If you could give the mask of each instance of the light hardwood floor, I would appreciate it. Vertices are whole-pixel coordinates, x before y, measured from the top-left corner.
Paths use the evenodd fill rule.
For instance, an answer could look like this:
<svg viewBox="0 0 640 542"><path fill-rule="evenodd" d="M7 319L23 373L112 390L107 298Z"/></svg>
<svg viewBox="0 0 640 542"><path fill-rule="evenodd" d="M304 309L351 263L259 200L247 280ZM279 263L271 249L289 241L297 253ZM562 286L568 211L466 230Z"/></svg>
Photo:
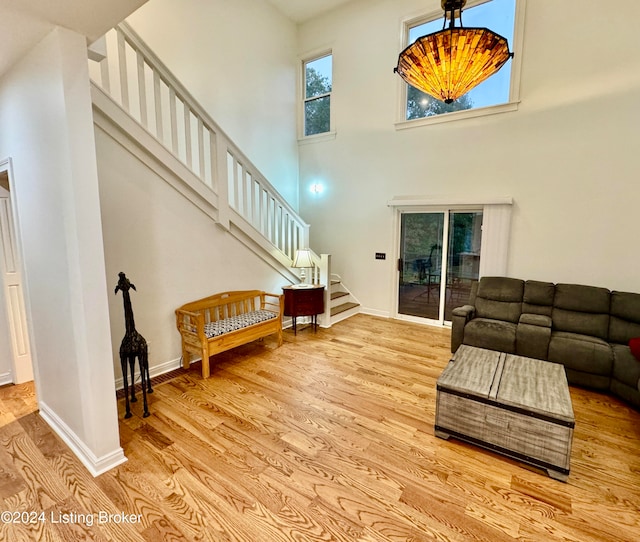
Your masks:
<svg viewBox="0 0 640 542"><path fill-rule="evenodd" d="M640 539L640 413L607 395L571 388L576 420L570 477L564 484L514 461L455 440L444 441L433 436L436 380L449 359L449 331L360 315L314 334L307 329L285 334L285 344L278 349L270 338L212 358L212 377L203 381L197 367L155 387L150 403L151 417L141 418L141 401L133 405L134 418L122 421L123 406L120 401L121 442L129 461L94 480L38 415L32 385L0 388L0 494L3 511L44 513L44 521L11 524L0 521L0 541L49 541L97 540L129 541L194 540L267 542L276 541L509 541L513 540L636 541ZM133 523L116 522L123 514L134 514ZM117 514L104 523L105 514Z"/></svg>

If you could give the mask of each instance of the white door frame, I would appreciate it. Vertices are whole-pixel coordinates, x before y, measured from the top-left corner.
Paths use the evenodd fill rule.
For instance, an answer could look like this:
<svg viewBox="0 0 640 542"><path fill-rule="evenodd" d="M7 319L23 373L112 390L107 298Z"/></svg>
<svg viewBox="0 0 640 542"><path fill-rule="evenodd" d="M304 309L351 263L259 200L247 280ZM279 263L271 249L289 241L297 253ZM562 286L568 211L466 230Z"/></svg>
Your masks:
<svg viewBox="0 0 640 542"><path fill-rule="evenodd" d="M401 212L435 212L475 210L482 210L483 214L481 256L479 276L508 276L508 252L510 240L511 220L513 201L512 196L486 197L458 197L396 196L386 204L394 210L393 233L393 253L397 259L400 252ZM430 320L402 315L398 311L398 273L397 266L392 266L390 276L390 286L391 297L389 306L393 308L393 318L410 320L437 325L451 325L446 322L442 323L437 320Z"/></svg>
<svg viewBox="0 0 640 542"><path fill-rule="evenodd" d="M0 186L0 285L4 289L5 305L0 310L6 310L9 327L9 332L11 340L13 383L17 384L29 381L34 378L27 313L24 297L22 253L19 241L19 224L16 210L15 191L7 190ZM0 161L0 174L6 174L11 188L13 182L10 158Z"/></svg>

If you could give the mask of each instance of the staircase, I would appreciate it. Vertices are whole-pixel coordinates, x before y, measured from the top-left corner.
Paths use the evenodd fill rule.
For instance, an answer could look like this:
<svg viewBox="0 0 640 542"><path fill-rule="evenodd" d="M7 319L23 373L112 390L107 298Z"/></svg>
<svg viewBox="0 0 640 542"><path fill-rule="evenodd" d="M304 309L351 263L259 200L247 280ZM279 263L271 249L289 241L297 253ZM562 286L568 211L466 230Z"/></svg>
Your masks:
<svg viewBox="0 0 640 542"><path fill-rule="evenodd" d="M333 324L357 314L359 311L360 304L348 289L344 285L340 276L334 274L331 277L329 295L330 300L329 305L330 322Z"/></svg>
<svg viewBox="0 0 640 542"><path fill-rule="evenodd" d="M215 122L189 92L129 26L124 22L105 35L101 45L89 52L89 66L92 83L91 91L94 109L94 122L103 127L108 124L114 125L176 176L178 182L169 181L175 189L231 234L261 257L292 284L300 281L297 271L291 268L296 250L309 247L309 227L296 212ZM330 255L314 255L315 267L312 271L313 282L332 285L326 291L325 303L326 311L319 319L321 326L327 327L358 312L359 304L339 278L331 273Z"/></svg>

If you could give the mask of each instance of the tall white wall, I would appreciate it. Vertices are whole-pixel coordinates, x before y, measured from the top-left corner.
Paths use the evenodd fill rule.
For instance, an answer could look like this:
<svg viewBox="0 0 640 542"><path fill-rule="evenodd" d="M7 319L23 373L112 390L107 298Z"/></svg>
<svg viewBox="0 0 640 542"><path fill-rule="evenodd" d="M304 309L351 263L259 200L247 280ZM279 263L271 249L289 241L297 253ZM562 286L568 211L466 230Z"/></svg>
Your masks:
<svg viewBox="0 0 640 542"><path fill-rule="evenodd" d="M298 205L298 172L295 111L297 66L296 55L296 26L268 2L261 0L151 0L126 20L203 106L213 118L295 209Z"/></svg>
<svg viewBox="0 0 640 542"><path fill-rule="evenodd" d="M263 260L181 195L153 170L128 150L131 144L121 144L108 132L96 126L96 137L105 256L109 289L109 303L115 371L117 377L121 376L118 352L125 328L122 295L113 293L120 271L124 272L137 288L131 295L136 327L148 342L151 373L178 368L181 354L180 336L176 328L175 309L187 302L228 290L259 289L278 294L288 281Z"/></svg>
<svg viewBox="0 0 640 542"><path fill-rule="evenodd" d="M12 186L15 196L20 242L23 257L25 292L40 411L95 474L125 459L119 441L107 301L97 176L85 37L58 27L49 34L0 80L0 156L11 159L13 167Z"/></svg>
<svg viewBox="0 0 640 542"><path fill-rule="evenodd" d="M440 2L420 0L360 0L302 25L299 30L299 53L332 46L334 58L334 89L332 99L337 137L333 140L299 146L301 214L311 226L311 245L315 250L333 254L333 264L366 308L384 313L393 312L394 242L394 212L385 205L395 195L410 195L459 198L514 197L508 274L520 278L589 284L640 292L640 255L636 249L638 228L635 219L640 193L636 153L640 145L640 37L635 24L640 18L640 2L624 0L612 8L607 0L529 0L527 5L519 111L397 131L398 77L392 71L400 49L401 20L439 7ZM309 185L320 180L327 189L319 196L310 194ZM374 252L387 252L387 261L374 261Z"/></svg>

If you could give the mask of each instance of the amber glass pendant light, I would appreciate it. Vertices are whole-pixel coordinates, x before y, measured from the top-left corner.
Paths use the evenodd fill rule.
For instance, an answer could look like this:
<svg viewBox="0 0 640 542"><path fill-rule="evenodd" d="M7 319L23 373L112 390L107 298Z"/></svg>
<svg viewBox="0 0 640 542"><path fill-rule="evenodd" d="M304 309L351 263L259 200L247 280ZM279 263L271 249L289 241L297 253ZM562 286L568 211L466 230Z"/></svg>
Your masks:
<svg viewBox="0 0 640 542"><path fill-rule="evenodd" d="M486 28L462 28L461 13L467 0L442 0L441 4L445 14L443 30L420 37L400 53L397 66L394 71L409 84L445 103L451 103L497 72L513 55L509 50L507 39ZM455 18L460 18L460 27L455 27ZM450 26L445 29L448 18Z"/></svg>

